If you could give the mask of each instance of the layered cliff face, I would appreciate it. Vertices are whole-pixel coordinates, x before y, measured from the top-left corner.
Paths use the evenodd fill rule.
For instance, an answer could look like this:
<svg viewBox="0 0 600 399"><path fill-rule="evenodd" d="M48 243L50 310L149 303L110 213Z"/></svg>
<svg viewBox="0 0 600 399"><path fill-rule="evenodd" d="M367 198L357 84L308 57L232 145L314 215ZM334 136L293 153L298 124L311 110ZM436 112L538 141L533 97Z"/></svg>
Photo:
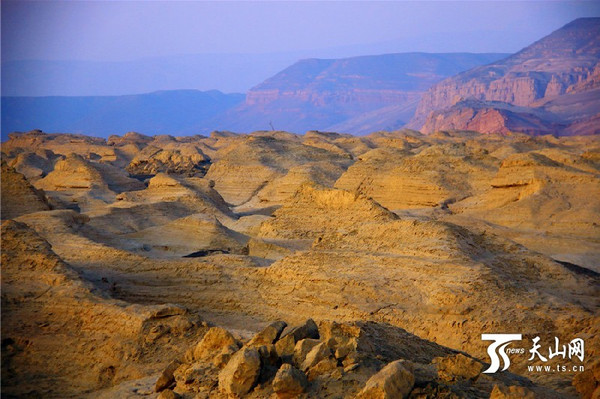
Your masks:
<svg viewBox="0 0 600 399"><path fill-rule="evenodd" d="M446 129L471 129L486 133L490 132L517 131L528 133L545 133L572 134L576 131L581 134L594 134L598 130L592 126L581 129L582 121L592 119L597 115L600 104L599 80L600 66L600 18L583 18L574 21L508 58L458 74L435 85L423 95L409 127L419 129L426 133ZM579 96L583 93L589 93L585 107L579 109L573 106L581 102ZM527 107L520 112L507 111L508 106ZM487 116L482 108L497 111ZM532 114L541 121L534 122L527 114ZM553 107L549 104L558 100L562 105ZM572 124L579 124L579 128L568 128ZM473 100L480 102L476 107ZM594 104L594 110L589 109Z"/></svg>
<svg viewBox="0 0 600 399"><path fill-rule="evenodd" d="M314 129L329 130L334 126L350 133L368 133L376 130L399 128L411 118L422 93L435 83L458 72L499 59L504 54L446 54L401 53L373 56L367 56L333 60L313 59L301 60L253 88L247 93L246 102L216 120L222 128L241 131L276 128L284 128L298 133Z"/></svg>
<svg viewBox="0 0 600 399"><path fill-rule="evenodd" d="M376 56L366 56L334 60L309 59L300 61L251 89L246 100L246 105L265 104L281 98L290 97L311 101L315 104L323 104L333 100L343 103L344 101L385 102L404 97L407 93L424 91L441 78L454 71L458 71L470 65L497 59L502 54L446 54L401 53Z"/></svg>

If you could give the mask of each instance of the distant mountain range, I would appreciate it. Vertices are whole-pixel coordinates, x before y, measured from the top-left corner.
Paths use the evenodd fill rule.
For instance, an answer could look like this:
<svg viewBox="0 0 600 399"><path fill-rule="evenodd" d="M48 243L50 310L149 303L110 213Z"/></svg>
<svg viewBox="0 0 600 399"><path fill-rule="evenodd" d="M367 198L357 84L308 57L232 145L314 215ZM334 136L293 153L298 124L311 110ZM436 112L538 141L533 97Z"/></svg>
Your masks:
<svg viewBox="0 0 600 399"><path fill-rule="evenodd" d="M483 133L516 131L531 134L549 134L567 135L600 133L600 18L582 18L574 21L513 55L502 60L461 73L436 84L423 95L416 112L408 126L426 133L442 130L458 129L473 130Z"/></svg>
<svg viewBox="0 0 600 399"><path fill-rule="evenodd" d="M423 93L434 84L459 72L503 58L506 54L478 54L462 53L440 54L416 53L399 53L330 60L322 59L307 59L296 63L251 89L247 94L245 103L215 119L215 123L222 129L237 131L265 130L272 126L276 129L300 133L310 130L330 130L356 134L367 133L377 130L391 130L400 128L411 118Z"/></svg>
<svg viewBox="0 0 600 399"><path fill-rule="evenodd" d="M582 18L574 21L513 55L495 53L489 54L454 53L443 54L421 53L399 53L336 59L307 59L296 62L243 94L224 94L218 91L177 90L134 95L97 97L2 97L2 138L12 131L25 131L37 128L54 132L75 132L104 136L132 131L153 134L187 135L208 133L213 130L229 130L239 132L276 129L299 133L316 130L358 134L409 127L427 133L442 130L473 130L482 132L572 135L600 133L600 18Z"/></svg>
<svg viewBox="0 0 600 399"><path fill-rule="evenodd" d="M213 130L229 130L245 132L275 128L301 133L313 129L336 129L352 133L365 133L375 130L399 128L410 119L423 92L436 82L472 67L499 59L506 54L446 54L402 53L331 60L311 59L299 61L251 89L247 94L226 94L216 91L204 92L191 90L171 91L122 96L53 97L2 97L2 137L12 131L25 131L37 128L54 132L76 132L105 136L134 130L148 134L166 134L181 135L207 133Z"/></svg>
<svg viewBox="0 0 600 399"><path fill-rule="evenodd" d="M214 130L214 126L205 123L214 116L243 102L245 97L243 94L224 94L218 91L177 90L179 91L165 91L139 95L75 97L2 97L1 110L2 140L6 140L8 133L15 131L26 131L38 128L51 132L60 132L81 133L107 137L112 134L120 134L133 130L155 134L168 134L187 135Z"/></svg>

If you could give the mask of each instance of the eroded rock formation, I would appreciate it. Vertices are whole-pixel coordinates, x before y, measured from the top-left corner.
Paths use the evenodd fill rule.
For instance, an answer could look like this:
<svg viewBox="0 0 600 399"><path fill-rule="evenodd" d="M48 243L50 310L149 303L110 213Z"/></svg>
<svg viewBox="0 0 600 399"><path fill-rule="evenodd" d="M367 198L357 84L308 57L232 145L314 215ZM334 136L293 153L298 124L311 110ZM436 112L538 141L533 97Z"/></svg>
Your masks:
<svg viewBox="0 0 600 399"><path fill-rule="evenodd" d="M596 390L596 379L588 373L530 374L526 356L513 356L509 375L481 375L482 362L490 361L481 334L513 330L524 334L523 346L537 335L547 347L555 339L586 338L586 355L582 364L590 370L598 353L598 238L600 143L597 137L563 137L439 132L428 136L406 130L359 137L317 131L303 136L280 132L257 132L249 136L217 131L209 137L148 137L134 134L103 140L35 132L15 136L3 144L2 217L6 220L2 233L3 387L10 395L128 397L160 393L163 398L235 394L251 397L305 395L309 397L352 397L358 394L419 397L474 393L482 397L540 396L569 397ZM174 168L134 179L126 169L135 155L124 148L170 148L184 145L199 149L211 163L206 176L189 175ZM7 165L22 165L23 175Z"/></svg>

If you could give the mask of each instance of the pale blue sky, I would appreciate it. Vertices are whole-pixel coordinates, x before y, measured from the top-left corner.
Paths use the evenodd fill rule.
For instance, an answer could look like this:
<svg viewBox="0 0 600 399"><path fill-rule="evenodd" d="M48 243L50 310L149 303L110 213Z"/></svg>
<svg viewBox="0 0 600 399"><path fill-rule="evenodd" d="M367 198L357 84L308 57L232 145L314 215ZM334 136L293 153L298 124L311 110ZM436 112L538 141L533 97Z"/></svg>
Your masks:
<svg viewBox="0 0 600 399"><path fill-rule="evenodd" d="M266 53L297 52L307 56L334 57L384 52L422 51L435 52L514 52L578 17L600 15L599 2L519 1L493 2L489 1L467 2L446 1L408 2L297 2L105 1L5 1L1 2L2 22L2 61L23 59L121 61L147 57L208 53Z"/></svg>

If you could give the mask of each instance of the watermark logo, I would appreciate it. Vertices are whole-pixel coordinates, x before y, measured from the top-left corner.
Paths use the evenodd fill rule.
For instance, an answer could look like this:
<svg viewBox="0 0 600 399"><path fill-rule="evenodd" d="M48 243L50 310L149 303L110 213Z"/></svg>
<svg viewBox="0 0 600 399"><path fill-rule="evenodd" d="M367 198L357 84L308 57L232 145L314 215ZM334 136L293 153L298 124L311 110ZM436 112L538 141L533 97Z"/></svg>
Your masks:
<svg viewBox="0 0 600 399"><path fill-rule="evenodd" d="M487 350L491 363L490 367L482 373L494 373L498 371L500 367L500 356L504 363L503 371L507 370L510 365L510 360L505 351L507 346L512 342L522 340L522 334L482 334L481 339L486 341L490 340L495 342L491 343Z"/></svg>
<svg viewBox="0 0 600 399"><path fill-rule="evenodd" d="M507 348L511 343L522 340L522 334L482 334L481 339L485 341L493 341L488 347L487 352L490 358L491 363L489 368L482 372L490 374L507 370L511 363L509 354L523 355L527 352L531 355L527 360L529 362L540 362L545 363L556 357L572 361L576 358L583 362L585 355L585 343L583 339L579 338L572 339L567 345L561 345L558 337L554 337L554 346L548 346L548 356L544 356L545 352L539 352L543 348L540 343L540 337L536 336L532 341L531 349L526 351L524 347L511 348ZM527 365L528 371L547 372L576 372L584 371L584 365L573 365L557 364L554 366L541 364L535 365Z"/></svg>
<svg viewBox="0 0 600 399"><path fill-rule="evenodd" d="M583 339L579 338L575 338L568 343L568 357L570 360L574 356L578 357L583 363L584 357L584 350L585 344ZM562 350L560 350L560 340L555 336L555 347L554 352L550 346L549 349L549 360L560 355L564 360L567 355L567 346L562 344ZM540 337L536 337L532 339L533 345L529 352L532 356L527 360L531 361L534 360L536 355L538 356L539 360L545 362L549 361L538 351L542 346L538 344Z"/></svg>

